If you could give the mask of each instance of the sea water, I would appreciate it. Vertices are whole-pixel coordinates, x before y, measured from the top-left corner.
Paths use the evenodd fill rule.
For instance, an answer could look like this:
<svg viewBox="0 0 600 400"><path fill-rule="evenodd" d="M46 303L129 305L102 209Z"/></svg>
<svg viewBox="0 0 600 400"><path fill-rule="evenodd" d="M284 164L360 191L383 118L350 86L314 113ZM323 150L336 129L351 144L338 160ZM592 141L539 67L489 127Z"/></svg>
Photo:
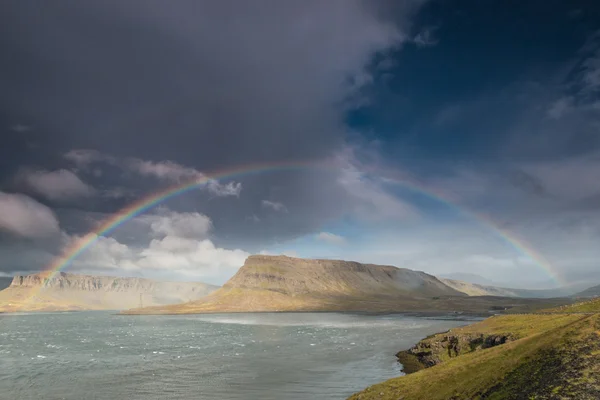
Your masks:
<svg viewBox="0 0 600 400"><path fill-rule="evenodd" d="M26 399L112 400L125 399L343 399L370 385L403 374L394 354L412 345L425 336L469 323L464 320L423 318L395 315L365 315L330 313L273 313L164 316L122 316L110 311L42 314L0 314L0 398L9 400Z"/></svg>

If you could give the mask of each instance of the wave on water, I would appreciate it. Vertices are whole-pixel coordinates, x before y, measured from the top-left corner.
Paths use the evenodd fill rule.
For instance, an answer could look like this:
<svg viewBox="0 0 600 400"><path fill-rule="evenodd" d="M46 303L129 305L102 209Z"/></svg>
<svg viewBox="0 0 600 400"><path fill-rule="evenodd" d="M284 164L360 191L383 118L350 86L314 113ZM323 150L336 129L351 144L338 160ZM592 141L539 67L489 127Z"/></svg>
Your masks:
<svg viewBox="0 0 600 400"><path fill-rule="evenodd" d="M392 317L355 315L335 313L319 314L293 313L263 313L259 314L222 314L198 315L191 317L186 317L186 319L218 324L253 325L278 326L285 327L285 326L294 327L298 326L322 328L362 328L385 327L402 326L403 329L418 329L424 326L423 322L416 318L398 316Z"/></svg>

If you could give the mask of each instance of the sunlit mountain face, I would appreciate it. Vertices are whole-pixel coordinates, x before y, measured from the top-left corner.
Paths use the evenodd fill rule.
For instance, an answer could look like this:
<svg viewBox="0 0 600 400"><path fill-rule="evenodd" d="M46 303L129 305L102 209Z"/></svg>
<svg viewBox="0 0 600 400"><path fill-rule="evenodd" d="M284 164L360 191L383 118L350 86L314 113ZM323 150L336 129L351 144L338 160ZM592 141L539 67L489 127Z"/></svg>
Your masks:
<svg viewBox="0 0 600 400"><path fill-rule="evenodd" d="M0 133L0 274L6 276L47 270L223 284L252 253L281 254L314 258L331 258L400 266L439 275L470 276L499 286L538 289L598 283L600 227L600 9L590 1L471 2L447 1L307 1L303 2L177 1L109 1L57 3L0 2Z"/></svg>

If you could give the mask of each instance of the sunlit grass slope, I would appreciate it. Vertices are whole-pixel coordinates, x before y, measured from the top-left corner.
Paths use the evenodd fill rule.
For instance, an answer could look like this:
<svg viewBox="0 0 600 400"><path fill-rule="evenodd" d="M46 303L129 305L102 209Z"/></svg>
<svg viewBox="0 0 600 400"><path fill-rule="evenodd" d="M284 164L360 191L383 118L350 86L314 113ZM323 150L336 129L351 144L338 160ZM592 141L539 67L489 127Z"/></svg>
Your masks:
<svg viewBox="0 0 600 400"><path fill-rule="evenodd" d="M385 399L421 400L498 399L600 399L600 315L515 315L494 317L479 323L425 339L430 343L442 340L442 336L510 335L511 339L506 343L483 349L465 349L452 357L442 351L441 361L438 365L375 385L351 397L352 400Z"/></svg>

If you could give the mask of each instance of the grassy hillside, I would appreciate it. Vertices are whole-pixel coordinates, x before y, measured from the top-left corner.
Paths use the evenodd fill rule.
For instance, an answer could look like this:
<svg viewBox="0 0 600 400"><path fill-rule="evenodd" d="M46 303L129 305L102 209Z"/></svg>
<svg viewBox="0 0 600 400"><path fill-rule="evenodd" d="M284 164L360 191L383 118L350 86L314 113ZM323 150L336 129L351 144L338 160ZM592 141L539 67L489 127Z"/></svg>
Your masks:
<svg viewBox="0 0 600 400"><path fill-rule="evenodd" d="M506 343L486 348L467 348L450 357L441 349L440 354L445 354L437 365L417 372L372 386L352 396L352 400L385 399L421 400L498 399L600 399L600 315L518 315L493 317L480 323L451 331L441 336L480 335L513 335ZM437 341L441 344L443 339L439 334L424 340L431 345Z"/></svg>
<svg viewBox="0 0 600 400"><path fill-rule="evenodd" d="M590 300L579 302L573 304L565 305L549 309L541 310L542 312L555 313L600 313L600 298L596 298Z"/></svg>

